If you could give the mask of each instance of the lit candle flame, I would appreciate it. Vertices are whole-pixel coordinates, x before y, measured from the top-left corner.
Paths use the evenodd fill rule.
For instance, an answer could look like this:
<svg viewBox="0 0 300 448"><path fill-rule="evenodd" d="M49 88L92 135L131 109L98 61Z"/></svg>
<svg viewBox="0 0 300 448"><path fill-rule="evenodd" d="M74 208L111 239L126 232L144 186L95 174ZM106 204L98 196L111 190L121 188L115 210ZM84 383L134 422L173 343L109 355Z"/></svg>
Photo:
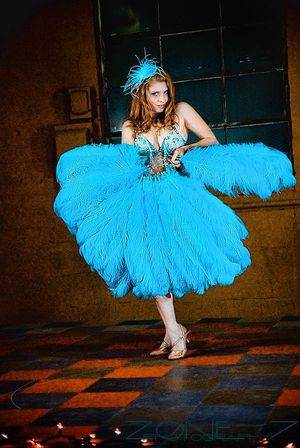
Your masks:
<svg viewBox="0 0 300 448"><path fill-rule="evenodd" d="M121 433L121 431L117 426L114 430L115 434L120 435Z"/></svg>
<svg viewBox="0 0 300 448"><path fill-rule="evenodd" d="M286 444L284 448L296 448L296 445L292 442L290 443L288 443L287 446Z"/></svg>
<svg viewBox="0 0 300 448"><path fill-rule="evenodd" d="M96 438L96 434L94 433L90 434L89 433L89 437L92 438Z"/></svg>
<svg viewBox="0 0 300 448"><path fill-rule="evenodd" d="M265 437L263 438L260 440L259 439L258 446L264 446L269 445L269 441L268 438Z"/></svg>
<svg viewBox="0 0 300 448"><path fill-rule="evenodd" d="M1 436L6 439L8 439L8 435L3 433L1 433Z"/></svg>
<svg viewBox="0 0 300 448"><path fill-rule="evenodd" d="M58 423L57 426L59 429L63 429L63 427L62 423Z"/></svg>
<svg viewBox="0 0 300 448"><path fill-rule="evenodd" d="M43 445L39 444L41 443L36 442L34 438L31 439L26 441L34 448L44 448Z"/></svg>

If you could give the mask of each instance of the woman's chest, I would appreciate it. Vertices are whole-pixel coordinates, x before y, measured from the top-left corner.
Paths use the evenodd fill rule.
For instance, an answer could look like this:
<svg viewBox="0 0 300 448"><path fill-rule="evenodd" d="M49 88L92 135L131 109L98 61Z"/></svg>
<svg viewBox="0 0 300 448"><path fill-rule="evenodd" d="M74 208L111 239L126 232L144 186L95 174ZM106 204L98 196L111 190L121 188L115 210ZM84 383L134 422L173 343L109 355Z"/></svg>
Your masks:
<svg viewBox="0 0 300 448"><path fill-rule="evenodd" d="M160 135L156 135L151 132L137 135L135 140L135 144L141 152L161 152L170 154L177 148L184 145L186 141L185 137L178 132L175 127L171 130L169 130L159 134Z"/></svg>

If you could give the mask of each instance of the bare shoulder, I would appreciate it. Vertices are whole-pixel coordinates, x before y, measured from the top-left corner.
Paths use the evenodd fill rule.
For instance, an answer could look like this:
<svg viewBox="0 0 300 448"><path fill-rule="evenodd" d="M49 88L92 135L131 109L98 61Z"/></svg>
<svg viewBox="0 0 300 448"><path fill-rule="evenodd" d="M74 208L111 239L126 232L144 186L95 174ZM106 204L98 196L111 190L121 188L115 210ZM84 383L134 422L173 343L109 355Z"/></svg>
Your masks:
<svg viewBox="0 0 300 448"><path fill-rule="evenodd" d="M176 111L177 113L182 115L185 116L185 115L190 113L195 110L191 105L186 102L182 101L181 101L176 104Z"/></svg>
<svg viewBox="0 0 300 448"><path fill-rule="evenodd" d="M133 128L130 120L125 120L122 126L122 143L134 144L134 141Z"/></svg>
<svg viewBox="0 0 300 448"><path fill-rule="evenodd" d="M191 105L186 102L179 102L176 110L177 114L183 121L186 128L197 136L201 139L209 137L210 138L216 139L214 135L208 125L198 112Z"/></svg>
<svg viewBox="0 0 300 448"><path fill-rule="evenodd" d="M132 130L132 125L130 120L129 119L124 121L122 127L122 131L124 128L124 130L128 128L131 128Z"/></svg>
<svg viewBox="0 0 300 448"><path fill-rule="evenodd" d="M178 101L180 102L176 103L176 109L184 110L185 109L191 107L187 102L183 101Z"/></svg>

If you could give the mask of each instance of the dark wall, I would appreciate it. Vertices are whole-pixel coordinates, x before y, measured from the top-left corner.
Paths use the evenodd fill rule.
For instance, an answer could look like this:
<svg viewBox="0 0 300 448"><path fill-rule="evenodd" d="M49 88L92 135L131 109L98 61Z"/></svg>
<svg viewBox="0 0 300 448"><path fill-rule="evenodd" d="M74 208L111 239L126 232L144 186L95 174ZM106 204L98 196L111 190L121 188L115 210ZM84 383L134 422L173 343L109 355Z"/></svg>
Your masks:
<svg viewBox="0 0 300 448"><path fill-rule="evenodd" d="M1 227L2 269L1 323L7 325L20 323L62 320L91 320L105 323L123 319L146 318L159 318L152 301L137 301L130 294L121 300L112 298L100 277L91 272L79 255L77 246L63 224L53 213L52 206L58 187L55 181L56 152L54 126L68 123L67 88L89 86L98 91L97 64L92 0L63 0L58 2L50 2L36 8L35 13L14 28L4 33L0 50L1 120L0 132L1 168L1 201L2 223ZM250 237L247 243L252 253L253 266L231 286L213 288L202 297L191 294L176 303L179 318L192 319L207 316L246 316L260 319L298 312L299 282L299 183L296 190L277 195L266 204L254 199L244 198L227 202L235 207L249 229ZM299 86L300 60L299 7L292 2L288 14L288 29L289 73L293 130L293 154L296 172L300 171L300 133Z"/></svg>

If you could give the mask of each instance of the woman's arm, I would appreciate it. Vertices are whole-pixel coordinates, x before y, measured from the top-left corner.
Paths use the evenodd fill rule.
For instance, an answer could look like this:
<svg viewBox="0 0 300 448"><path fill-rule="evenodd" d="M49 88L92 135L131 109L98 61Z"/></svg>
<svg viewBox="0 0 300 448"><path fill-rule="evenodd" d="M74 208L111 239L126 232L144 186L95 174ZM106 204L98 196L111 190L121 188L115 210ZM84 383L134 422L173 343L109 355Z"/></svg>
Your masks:
<svg viewBox="0 0 300 448"><path fill-rule="evenodd" d="M132 129L132 127L129 120L127 120L123 123L122 127L121 142L127 144L134 144L134 137Z"/></svg>
<svg viewBox="0 0 300 448"><path fill-rule="evenodd" d="M197 142L186 146L189 148L200 146L204 147L213 144L219 144L218 140L208 125L192 106L185 102L180 102L177 106L177 114L179 114L183 117L185 126L188 130L194 133L200 139Z"/></svg>
<svg viewBox="0 0 300 448"><path fill-rule="evenodd" d="M197 142L179 147L174 152L171 159L171 163L178 168L181 164L177 158L181 156L194 147L205 147L209 145L215 145L219 144L218 140L207 124L191 105L185 102L181 102L177 104L176 112L180 117L183 121L186 128L187 129L195 134L199 139Z"/></svg>

